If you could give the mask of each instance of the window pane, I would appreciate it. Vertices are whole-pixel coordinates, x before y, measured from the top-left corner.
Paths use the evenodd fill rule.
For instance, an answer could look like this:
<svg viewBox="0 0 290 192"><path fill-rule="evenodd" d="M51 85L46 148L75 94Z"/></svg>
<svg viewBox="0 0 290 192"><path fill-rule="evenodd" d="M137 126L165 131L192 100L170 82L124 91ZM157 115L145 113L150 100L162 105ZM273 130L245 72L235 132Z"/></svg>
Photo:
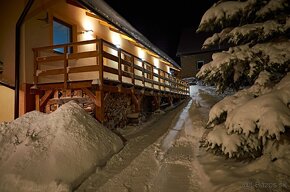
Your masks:
<svg viewBox="0 0 290 192"><path fill-rule="evenodd" d="M53 22L53 45L64 44L70 43L71 41L71 27L55 20ZM64 49L62 48L57 48L53 50L59 52L61 53L64 53Z"/></svg>

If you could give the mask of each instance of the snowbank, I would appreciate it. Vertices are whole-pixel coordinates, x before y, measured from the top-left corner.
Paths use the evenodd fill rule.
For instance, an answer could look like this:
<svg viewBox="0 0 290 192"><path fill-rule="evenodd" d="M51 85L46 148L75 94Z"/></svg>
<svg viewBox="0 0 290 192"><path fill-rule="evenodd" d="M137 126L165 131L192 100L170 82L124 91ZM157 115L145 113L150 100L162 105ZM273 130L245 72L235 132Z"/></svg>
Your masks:
<svg viewBox="0 0 290 192"><path fill-rule="evenodd" d="M120 150L123 146L122 140L116 135L104 127L82 109L79 105L74 102L69 102L50 114L44 114L35 111L31 112L8 124L0 124L0 191L3 192L27 191L42 192L70 191L75 187L97 167L103 165L112 155Z"/></svg>

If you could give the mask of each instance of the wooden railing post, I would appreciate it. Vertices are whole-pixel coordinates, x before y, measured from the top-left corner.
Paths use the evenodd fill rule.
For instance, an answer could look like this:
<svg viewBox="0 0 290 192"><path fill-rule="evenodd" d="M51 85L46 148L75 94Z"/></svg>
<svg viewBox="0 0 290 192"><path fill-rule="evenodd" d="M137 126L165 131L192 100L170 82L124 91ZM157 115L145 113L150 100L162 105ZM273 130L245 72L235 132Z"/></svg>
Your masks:
<svg viewBox="0 0 290 192"><path fill-rule="evenodd" d="M38 73L37 75L38 65L37 59L39 55L39 54L38 50L33 49L34 57L34 75L33 73L34 77L34 85L37 85L38 83Z"/></svg>
<svg viewBox="0 0 290 192"><path fill-rule="evenodd" d="M103 42L101 39L99 42L99 63L98 61L99 67L99 84L101 90L103 87L103 73L104 75L103 70Z"/></svg>
<svg viewBox="0 0 290 192"><path fill-rule="evenodd" d="M118 49L118 79L121 84L122 82L122 62L121 53L121 49Z"/></svg>
<svg viewBox="0 0 290 192"><path fill-rule="evenodd" d="M158 72L158 81L159 85L158 83L159 90L161 90L161 86L160 75L161 75L160 70L161 69L157 68Z"/></svg>
<svg viewBox="0 0 290 192"><path fill-rule="evenodd" d="M145 69L144 61L142 59L142 78L143 76L142 81L143 86L145 86L145 71L144 73Z"/></svg>
<svg viewBox="0 0 290 192"><path fill-rule="evenodd" d="M151 74L150 76L152 81L151 87L152 86L153 89L154 87L154 69L153 65L150 65L151 72L150 70Z"/></svg>
<svg viewBox="0 0 290 192"><path fill-rule="evenodd" d="M135 85L135 71L134 62L134 58L132 55L130 59L131 64L132 78L132 84Z"/></svg>
<svg viewBox="0 0 290 192"><path fill-rule="evenodd" d="M68 46L66 46L68 45L64 46L64 90L66 90L68 86L67 87L68 81L67 83L68 79L68 71L67 73L68 65Z"/></svg>

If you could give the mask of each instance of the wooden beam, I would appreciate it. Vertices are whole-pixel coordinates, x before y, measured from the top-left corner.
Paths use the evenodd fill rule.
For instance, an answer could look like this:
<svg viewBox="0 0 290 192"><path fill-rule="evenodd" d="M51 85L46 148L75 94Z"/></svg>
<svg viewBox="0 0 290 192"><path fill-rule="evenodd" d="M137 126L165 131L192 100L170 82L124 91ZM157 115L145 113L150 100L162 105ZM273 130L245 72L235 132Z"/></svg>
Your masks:
<svg viewBox="0 0 290 192"><path fill-rule="evenodd" d="M41 109L47 102L52 95L53 95L54 91L55 90L49 90L45 91L45 94L41 97L40 102L39 108Z"/></svg>
<svg viewBox="0 0 290 192"><path fill-rule="evenodd" d="M96 99L96 95L91 91L87 88L82 88L82 92L83 90L87 96L88 95L95 103Z"/></svg>
<svg viewBox="0 0 290 192"><path fill-rule="evenodd" d="M79 89L88 87L92 87L92 81L82 81L78 82L68 82L68 88L71 89ZM41 90L60 89L63 89L64 87L63 88L63 83L50 83L48 84L38 84L38 89Z"/></svg>

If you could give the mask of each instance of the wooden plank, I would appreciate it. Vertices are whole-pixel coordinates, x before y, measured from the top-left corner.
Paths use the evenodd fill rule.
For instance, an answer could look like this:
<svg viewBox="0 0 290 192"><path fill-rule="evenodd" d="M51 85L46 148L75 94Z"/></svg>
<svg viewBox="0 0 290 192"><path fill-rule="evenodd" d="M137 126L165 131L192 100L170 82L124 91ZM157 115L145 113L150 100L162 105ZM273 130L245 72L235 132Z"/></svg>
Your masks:
<svg viewBox="0 0 290 192"><path fill-rule="evenodd" d="M88 51L86 52L72 53L68 55L68 59L76 59L87 58L94 57L98 56L98 52L96 51Z"/></svg>
<svg viewBox="0 0 290 192"><path fill-rule="evenodd" d="M107 66L103 66L103 71L110 73L112 73L118 75L118 69L112 68Z"/></svg>
<svg viewBox="0 0 290 192"><path fill-rule="evenodd" d="M118 57L115 56L106 52L103 52L103 57L107 58L108 59L112 60L116 62L118 62Z"/></svg>
<svg viewBox="0 0 290 192"><path fill-rule="evenodd" d="M38 57L37 56L36 61L39 63L47 62L60 61L65 59L65 54L61 54L63 55L53 56L48 56Z"/></svg>
<svg viewBox="0 0 290 192"><path fill-rule="evenodd" d="M143 71L143 68L135 64L134 63L134 68L140 71Z"/></svg>
<svg viewBox="0 0 290 192"><path fill-rule="evenodd" d="M90 72L97 71L99 70L99 66L97 65L91 65L87 66L75 67L69 68L69 74L74 73Z"/></svg>
<svg viewBox="0 0 290 192"><path fill-rule="evenodd" d="M122 70L122 75L129 78L132 78L132 73L131 72L123 71Z"/></svg>
<svg viewBox="0 0 290 192"><path fill-rule="evenodd" d="M122 64L126 65L130 67L131 67L132 63L126 60L122 59L121 60Z"/></svg>
<svg viewBox="0 0 290 192"><path fill-rule="evenodd" d="M38 51L45 50L52 50L56 48L63 48L65 46L76 46L89 44L93 44L95 43L97 44L102 40L98 39L92 39L94 40L80 41L67 44L62 44L56 45L46 46L35 48L32 49Z"/></svg>
<svg viewBox="0 0 290 192"><path fill-rule="evenodd" d="M141 76L135 74L135 79L142 81L145 79Z"/></svg>
<svg viewBox="0 0 290 192"><path fill-rule="evenodd" d="M39 77L43 76L56 75L64 74L64 69L63 68L61 69L54 69L50 70L42 71L38 74Z"/></svg>

